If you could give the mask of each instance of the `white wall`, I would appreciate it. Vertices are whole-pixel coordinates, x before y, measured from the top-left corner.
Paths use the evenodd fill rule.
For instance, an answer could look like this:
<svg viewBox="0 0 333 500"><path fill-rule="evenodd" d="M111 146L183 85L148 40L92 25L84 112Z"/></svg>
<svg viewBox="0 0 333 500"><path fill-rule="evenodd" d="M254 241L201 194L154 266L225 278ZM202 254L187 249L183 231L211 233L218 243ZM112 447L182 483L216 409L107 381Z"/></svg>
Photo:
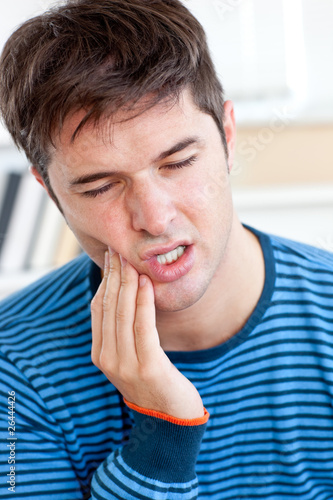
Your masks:
<svg viewBox="0 0 333 500"><path fill-rule="evenodd" d="M271 115L272 106L284 103L295 107L295 122L333 122L333 66L331 62L333 51L333 0L183 0L184 4L189 7L205 27L218 72L223 82L228 97L236 101L236 111L239 124L247 124L265 122ZM59 4L59 0L3 0L0 4L0 49L15 27L28 18L43 11L52 5Z"/></svg>
<svg viewBox="0 0 333 500"><path fill-rule="evenodd" d="M6 41L12 32L22 23L29 18L44 11L52 4L56 4L56 1L46 0L2 0L0 3L0 49L1 51ZM0 146L4 144L11 144L11 140L6 130L0 124ZM0 169L1 167L1 158L0 160Z"/></svg>
<svg viewBox="0 0 333 500"><path fill-rule="evenodd" d="M235 101L237 122L243 126L268 122L273 107L287 105L293 110L295 123L333 123L333 66L331 62L333 51L333 0L204 0L183 0L201 21L206 29L215 63L224 85L228 97Z"/></svg>

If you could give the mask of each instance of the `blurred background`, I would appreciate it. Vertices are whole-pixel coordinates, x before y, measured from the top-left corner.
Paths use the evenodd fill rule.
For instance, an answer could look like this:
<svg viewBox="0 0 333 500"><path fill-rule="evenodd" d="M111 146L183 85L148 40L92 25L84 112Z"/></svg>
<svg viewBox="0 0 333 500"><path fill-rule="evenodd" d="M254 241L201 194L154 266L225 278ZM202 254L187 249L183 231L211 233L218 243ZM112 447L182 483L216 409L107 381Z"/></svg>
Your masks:
<svg viewBox="0 0 333 500"><path fill-rule="evenodd" d="M267 232L302 241L333 252L333 67L331 62L333 54L333 0L182 0L204 25L217 70L225 90L225 97L234 101L237 126L236 160L231 173L235 205L242 221ZM6 295L51 269L65 263L80 252L78 245L56 209L40 187L27 172L28 166L23 154L17 152L5 130L0 127L0 297ZM25 20L60 2L45 0L13 0L0 4L0 49L15 28Z"/></svg>

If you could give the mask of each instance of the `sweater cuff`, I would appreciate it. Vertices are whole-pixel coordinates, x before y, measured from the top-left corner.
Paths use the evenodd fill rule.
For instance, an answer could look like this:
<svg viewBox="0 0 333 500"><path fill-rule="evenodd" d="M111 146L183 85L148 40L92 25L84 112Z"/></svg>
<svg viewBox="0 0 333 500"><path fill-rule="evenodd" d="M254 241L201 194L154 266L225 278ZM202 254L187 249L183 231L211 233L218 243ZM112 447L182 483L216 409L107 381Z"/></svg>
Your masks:
<svg viewBox="0 0 333 500"><path fill-rule="evenodd" d="M205 431L209 414L205 409L205 416L198 419L186 420L178 419L161 413L143 409L125 401L131 409L135 423L129 440L123 447L121 454L126 464L139 474L166 483L182 483L191 481L196 477L195 467L203 435Z"/></svg>
<svg viewBox="0 0 333 500"><path fill-rule="evenodd" d="M191 419L183 419L171 416L167 414L154 410L148 409L138 406L133 403L128 402L125 398L123 398L126 405L133 410L137 412L145 415L159 418L163 420L166 420L172 423L179 425L188 426L192 426L204 424L208 421L209 415L208 411L203 407L204 413L202 417Z"/></svg>

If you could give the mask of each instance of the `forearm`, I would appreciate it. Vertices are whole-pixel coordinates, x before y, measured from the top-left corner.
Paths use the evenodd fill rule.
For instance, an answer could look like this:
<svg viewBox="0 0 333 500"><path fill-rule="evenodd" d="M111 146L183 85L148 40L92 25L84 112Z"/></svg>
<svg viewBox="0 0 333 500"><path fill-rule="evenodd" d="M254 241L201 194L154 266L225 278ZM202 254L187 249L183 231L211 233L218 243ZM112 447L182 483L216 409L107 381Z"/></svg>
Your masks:
<svg viewBox="0 0 333 500"><path fill-rule="evenodd" d="M179 500L196 499L198 494L195 467L196 461L208 418L207 411L204 417L190 421L183 421L166 417L161 418L145 414L132 409L135 423L130 439L122 448L108 457L97 470L92 481L92 499L101 500L117 499L128 500L139 498L162 500Z"/></svg>
<svg viewBox="0 0 333 500"><path fill-rule="evenodd" d="M110 455L97 470L92 480L92 499L97 500L119 499L124 500L142 498L161 500L184 500L198 498L195 466L208 416L204 409L200 395L194 385L177 370L161 348L156 326L153 284L147 276L140 276L134 267L120 259L116 254L106 254L104 278L92 302L92 360L124 397L125 401L132 409L135 423L129 441L116 452Z"/></svg>

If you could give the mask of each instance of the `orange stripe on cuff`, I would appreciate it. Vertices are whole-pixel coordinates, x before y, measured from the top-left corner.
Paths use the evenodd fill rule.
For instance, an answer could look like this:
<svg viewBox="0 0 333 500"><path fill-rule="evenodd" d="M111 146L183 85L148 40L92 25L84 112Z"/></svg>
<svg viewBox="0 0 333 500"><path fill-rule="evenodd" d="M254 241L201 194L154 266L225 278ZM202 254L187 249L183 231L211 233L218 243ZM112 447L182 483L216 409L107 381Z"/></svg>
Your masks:
<svg viewBox="0 0 333 500"><path fill-rule="evenodd" d="M183 419L171 416L167 414L157 411L140 407L134 404L129 402L124 398L123 398L126 405L130 408L140 413L167 421L177 425L186 426L193 426L205 424L208 420L210 415L203 406L204 414L202 417L191 419Z"/></svg>

